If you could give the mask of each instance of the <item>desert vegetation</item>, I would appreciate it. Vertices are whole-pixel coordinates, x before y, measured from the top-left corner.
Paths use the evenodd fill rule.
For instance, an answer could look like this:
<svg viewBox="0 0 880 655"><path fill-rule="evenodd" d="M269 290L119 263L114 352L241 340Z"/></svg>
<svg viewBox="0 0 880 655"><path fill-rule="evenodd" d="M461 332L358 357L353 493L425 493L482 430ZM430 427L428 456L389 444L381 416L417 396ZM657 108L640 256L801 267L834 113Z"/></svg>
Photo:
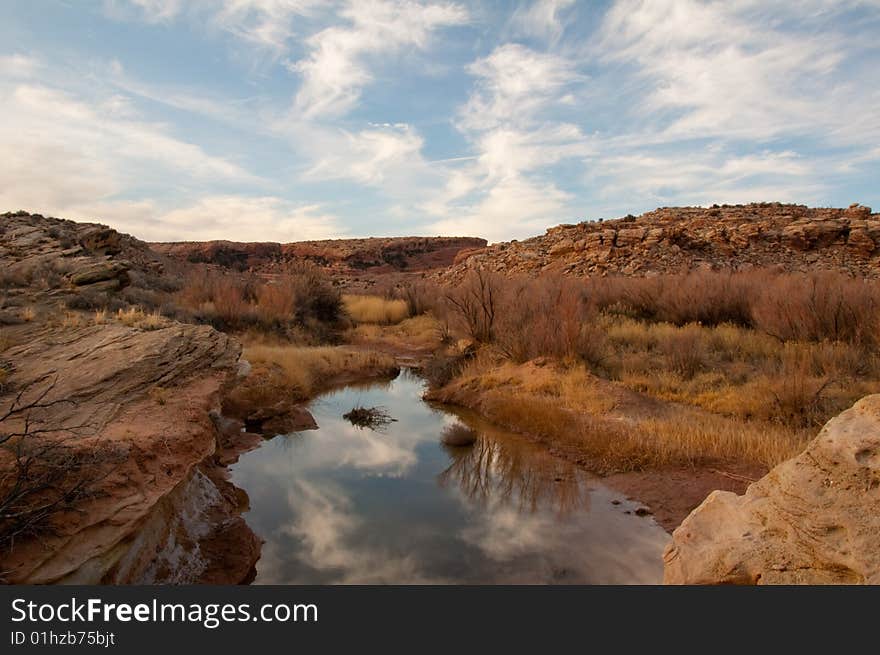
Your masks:
<svg viewBox="0 0 880 655"><path fill-rule="evenodd" d="M880 283L835 273L779 274L763 270L739 273L700 271L679 275L575 279L545 275L537 278L508 278L476 269L431 308L438 320L471 345L442 350L425 369L433 384L432 398L474 407L499 424L531 434L604 470L630 470L647 466L725 460L769 466L793 454L824 422L866 394L880 391L880 372L876 352L880 331Z"/></svg>
<svg viewBox="0 0 880 655"><path fill-rule="evenodd" d="M272 333L295 339L327 340L343 319L344 309L341 294L321 269L304 262L292 268L290 273L270 279L264 279L248 274L223 272L207 268L196 269L188 275L181 289L174 296L174 305L198 321L208 323L219 329L235 331L251 330L264 333Z"/></svg>
<svg viewBox="0 0 880 655"><path fill-rule="evenodd" d="M351 319L357 324L369 324L390 325L399 323L409 316L410 312L407 303L401 299L388 299L373 295L343 295L343 302L345 310Z"/></svg>

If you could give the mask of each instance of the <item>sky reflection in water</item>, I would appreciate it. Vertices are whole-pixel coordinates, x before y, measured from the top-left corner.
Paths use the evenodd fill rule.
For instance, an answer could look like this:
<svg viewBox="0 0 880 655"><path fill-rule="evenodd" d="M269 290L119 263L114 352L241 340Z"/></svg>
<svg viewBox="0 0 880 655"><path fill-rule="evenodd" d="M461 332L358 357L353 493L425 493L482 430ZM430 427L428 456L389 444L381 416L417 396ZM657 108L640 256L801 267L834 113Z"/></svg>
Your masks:
<svg viewBox="0 0 880 655"><path fill-rule="evenodd" d="M433 408L421 400L422 381L405 372L391 383L346 389L320 397L310 406L320 429L292 435L280 435L244 456L233 468L233 483L249 492L252 509L244 515L249 525L265 540L255 583L273 584L546 583L657 583L662 577L661 550L669 537L652 519L623 513L635 505L570 465L517 436L489 426L470 413ZM385 407L396 420L382 432L358 429L343 419L341 415L356 405ZM443 427L460 419L479 430L479 442L470 448L448 448L439 443Z"/></svg>

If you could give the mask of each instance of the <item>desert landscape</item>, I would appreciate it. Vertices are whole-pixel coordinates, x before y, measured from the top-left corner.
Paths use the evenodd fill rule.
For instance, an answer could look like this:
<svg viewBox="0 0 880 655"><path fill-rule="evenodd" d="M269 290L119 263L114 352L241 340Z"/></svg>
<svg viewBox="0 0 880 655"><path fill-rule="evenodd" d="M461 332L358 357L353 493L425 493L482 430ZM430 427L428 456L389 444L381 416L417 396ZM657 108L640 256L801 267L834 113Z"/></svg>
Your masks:
<svg viewBox="0 0 880 655"><path fill-rule="evenodd" d="M0 8L0 593L11 594L11 645L54 645L84 628L105 641L116 627L125 647L180 643L187 625L203 650L222 642L304 644L292 623L325 617L315 640L375 632L378 639L435 629L440 616L466 619L487 639L522 623L538 638L581 629L583 614L611 630L623 615L653 636L681 620L707 629L728 611L683 585L880 585L880 48L880 0L510 0L5 0ZM227 605L254 609L222 616L222 632L190 617L157 630L156 607L191 598L195 615ZM101 595L105 614L61 625L72 603L67 585L83 585L76 602ZM785 623L767 596L750 603L749 627ZM129 625L135 594L150 612Z"/></svg>
<svg viewBox="0 0 880 655"><path fill-rule="evenodd" d="M1 215L2 294L0 351L3 474L0 492L0 569L9 583L227 583L306 580L324 565L344 569L354 582L366 574L338 553L330 565L312 550L309 570L285 560L271 534L250 525L277 494L299 495L306 506L318 486L292 486L290 470L270 486L260 482L280 459L322 462L297 474L315 483L355 457L354 466L399 464L414 452L384 453L423 438L446 469L429 486L454 487L480 507L511 502L523 516L546 512L547 532L579 525L584 499L617 541L603 546L629 552L626 566L609 561L610 581L686 583L878 583L880 464L880 364L878 357L880 217L861 204L840 210L768 203L659 209L642 215L554 227L531 239L493 244L477 238L396 238L275 243L198 242L149 244L100 224L80 223L19 211ZM438 562L436 570L400 565L366 580L408 582L459 579ZM589 573L551 535L544 538L555 581ZM488 579L508 580L491 557L479 565ZM312 433L321 446L297 446ZM385 529L407 530L404 518ZM446 509L443 521L462 520Z"/></svg>

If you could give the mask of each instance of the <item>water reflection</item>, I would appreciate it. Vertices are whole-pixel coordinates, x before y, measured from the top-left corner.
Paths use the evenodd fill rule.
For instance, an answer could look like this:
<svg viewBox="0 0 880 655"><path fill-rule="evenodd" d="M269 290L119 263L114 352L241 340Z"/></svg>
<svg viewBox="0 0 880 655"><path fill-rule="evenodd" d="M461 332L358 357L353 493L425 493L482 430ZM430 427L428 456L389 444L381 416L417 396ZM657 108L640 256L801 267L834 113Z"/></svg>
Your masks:
<svg viewBox="0 0 880 655"><path fill-rule="evenodd" d="M623 514L632 505L575 468L515 435L499 431L467 413L456 414L421 402L422 383L406 372L390 384L353 387L322 397L311 406L320 429L296 435L278 436L243 457L233 469L233 481L251 495L251 509L244 518L266 542L258 566L257 583L427 583L560 582L599 583L658 582L662 572L660 553L668 536L650 519ZM384 405L397 420L383 433L357 429L342 418L342 414L357 406ZM480 436L472 448L450 448L439 444L443 427L459 419L476 428Z"/></svg>
<svg viewBox="0 0 880 655"><path fill-rule="evenodd" d="M438 481L441 486L456 485L472 502L485 503L491 499L500 504L514 503L519 513L536 512L541 506L554 507L561 516L576 510L584 511L589 509L591 487L586 477L567 462L538 451L537 447L518 439L506 438L490 427L483 427L479 432L479 438L472 447L464 448L443 447L451 459L449 466L439 474ZM478 419L470 418L469 423L479 423Z"/></svg>

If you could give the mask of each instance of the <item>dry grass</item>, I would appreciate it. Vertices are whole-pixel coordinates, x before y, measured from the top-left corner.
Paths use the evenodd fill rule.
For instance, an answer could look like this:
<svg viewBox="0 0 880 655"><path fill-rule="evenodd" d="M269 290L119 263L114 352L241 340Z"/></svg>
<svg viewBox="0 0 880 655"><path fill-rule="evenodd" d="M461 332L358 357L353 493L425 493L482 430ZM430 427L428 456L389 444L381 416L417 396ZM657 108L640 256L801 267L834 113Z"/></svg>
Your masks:
<svg viewBox="0 0 880 655"><path fill-rule="evenodd" d="M396 366L393 357L380 353L327 346L317 347L256 345L245 347L242 357L256 367L275 367L280 373L284 384L299 398L305 399L309 397L329 381L343 375L349 376L353 379L375 375L392 370Z"/></svg>
<svg viewBox="0 0 880 655"><path fill-rule="evenodd" d="M83 318L79 313L75 312L66 312L61 321L61 326L69 328L73 328L81 326L83 323Z"/></svg>
<svg viewBox="0 0 880 655"><path fill-rule="evenodd" d="M127 309L119 309L116 313L116 320L127 326L147 330L155 330L167 326L170 320L163 316L157 311L146 313L139 307L134 306Z"/></svg>
<svg viewBox="0 0 880 655"><path fill-rule="evenodd" d="M442 344L443 330L438 321L429 315L419 315L404 320L394 325L361 324L355 327L348 333L348 340L354 343L379 344L399 349L407 349L414 348L422 350L434 350Z"/></svg>
<svg viewBox="0 0 880 655"><path fill-rule="evenodd" d="M409 309L405 300L388 299L377 296L367 295L343 295L343 303L345 310L354 322L358 324L369 324L390 325L399 323L409 316Z"/></svg>
<svg viewBox="0 0 880 655"><path fill-rule="evenodd" d="M813 431L793 428L777 423L723 416L684 406L664 406L660 412L649 405L639 408L624 396L616 396L614 387L590 377L582 368L569 369L544 366L500 364L493 368L484 361L467 367L455 382L430 395L434 399L474 408L493 422L512 430L527 434L603 473L669 465L694 465L715 461L737 461L769 467L791 456L801 448ZM626 405L618 410L619 401Z"/></svg>
<svg viewBox="0 0 880 655"><path fill-rule="evenodd" d="M726 416L779 423L794 429L819 426L866 394L880 392L880 368L876 355L862 346L845 342L782 342L763 333L730 325L711 327L692 325L678 327L668 324L651 324L630 319L610 318L605 320L610 343L606 359L608 375L626 387L663 400L693 405Z"/></svg>

